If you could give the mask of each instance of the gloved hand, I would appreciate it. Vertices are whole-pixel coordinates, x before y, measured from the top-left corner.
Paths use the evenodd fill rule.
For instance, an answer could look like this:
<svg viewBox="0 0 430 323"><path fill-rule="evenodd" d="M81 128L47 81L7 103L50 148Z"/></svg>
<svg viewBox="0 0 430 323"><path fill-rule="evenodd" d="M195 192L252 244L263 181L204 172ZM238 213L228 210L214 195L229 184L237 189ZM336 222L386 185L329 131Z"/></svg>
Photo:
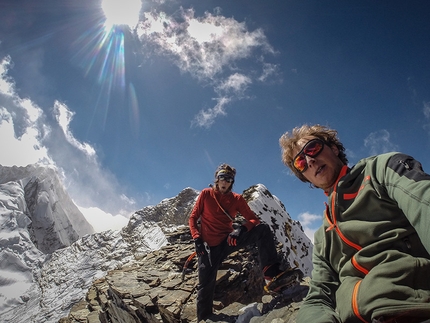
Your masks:
<svg viewBox="0 0 430 323"><path fill-rule="evenodd" d="M236 246L237 244L237 240L243 233L247 232L247 228L244 226L242 225L240 226L230 233L227 239L228 245L232 246Z"/></svg>
<svg viewBox="0 0 430 323"><path fill-rule="evenodd" d="M198 238L194 239L195 244L195 248L197 256L202 256L206 253L204 243L202 239L201 238Z"/></svg>

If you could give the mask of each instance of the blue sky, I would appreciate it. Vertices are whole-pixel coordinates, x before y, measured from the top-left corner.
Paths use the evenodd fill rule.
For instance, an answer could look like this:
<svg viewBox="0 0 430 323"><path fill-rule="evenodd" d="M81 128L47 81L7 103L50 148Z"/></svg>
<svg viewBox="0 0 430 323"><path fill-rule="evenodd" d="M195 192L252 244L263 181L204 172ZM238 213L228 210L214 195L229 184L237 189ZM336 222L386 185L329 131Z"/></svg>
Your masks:
<svg viewBox="0 0 430 323"><path fill-rule="evenodd" d="M234 189L240 193L251 185L262 183L284 203L290 215L304 224L310 234L320 224L325 194L294 178L281 162L278 140L283 133L305 123L320 123L337 129L352 166L361 158L389 151L399 151L410 154L422 162L425 170L429 171L430 125L430 3L426 1L307 1L253 0L139 1L131 13L123 12L123 8L133 8L133 0L119 1L122 5L109 16L109 2L97 0L2 0L0 4L0 164L7 166L42 162L56 165L62 174L69 193L98 230L122 225L124 215L178 194L184 188L204 189L212 181L214 170L222 162L231 163L238 171ZM116 18L124 25L111 28L109 24Z"/></svg>

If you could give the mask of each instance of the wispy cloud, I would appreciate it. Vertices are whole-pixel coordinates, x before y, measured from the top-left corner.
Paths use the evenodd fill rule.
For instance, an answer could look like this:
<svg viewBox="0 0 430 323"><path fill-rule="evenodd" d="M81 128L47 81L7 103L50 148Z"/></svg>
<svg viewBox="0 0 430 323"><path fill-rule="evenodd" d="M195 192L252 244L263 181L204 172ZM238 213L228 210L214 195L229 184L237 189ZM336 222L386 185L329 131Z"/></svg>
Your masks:
<svg viewBox="0 0 430 323"><path fill-rule="evenodd" d="M364 146L369 149L369 154L374 155L395 151L398 151L398 146L390 141L390 134L387 130L383 129L378 131L371 133L364 139Z"/></svg>
<svg viewBox="0 0 430 323"><path fill-rule="evenodd" d="M215 91L218 95L218 97L214 99L217 103L213 108L202 110L197 114L192 122L192 125L196 125L202 127L208 128L214 123L216 118L227 114L226 107L231 101L241 99L243 98L248 85L252 83L252 79L242 74L237 73L230 75L227 79L223 80L215 87Z"/></svg>
<svg viewBox="0 0 430 323"><path fill-rule="evenodd" d="M222 115L226 115L225 107L231 100L230 98L226 97L219 97L221 98L216 98L217 104L212 108L204 110L202 110L197 114L192 122L193 125L197 125L203 127L209 128L215 121L217 117Z"/></svg>
<svg viewBox="0 0 430 323"><path fill-rule="evenodd" d="M216 92L219 93L223 93L227 94L230 93L234 93L239 95L243 95L247 87L253 81L248 76L238 73L234 73L220 83L216 88Z"/></svg>
<svg viewBox="0 0 430 323"><path fill-rule="evenodd" d="M279 65L277 64L267 63L263 62L263 70L261 76L257 77L260 82L264 82L270 78L271 76L280 74L279 73Z"/></svg>
<svg viewBox="0 0 430 323"><path fill-rule="evenodd" d="M101 220L103 209L116 214L127 215L136 209L134 200L122 194L126 189L119 184L115 176L101 166L98 160L96 150L88 143L83 142L75 138L69 127L74 115L65 104L57 101L52 109L52 116L47 116L42 109L29 99L20 97L16 92L13 79L7 76L7 72L11 65L10 58L5 58L0 63L0 152L0 164L4 166L25 166L36 163L54 165L64 177L63 180L70 195L82 210L86 210L86 216L98 208L97 218L109 226L109 220L116 226L123 220L106 212Z"/></svg>
<svg viewBox="0 0 430 323"><path fill-rule="evenodd" d="M41 146L39 141L40 133L36 127L30 126L17 138L15 134L14 123L11 113L3 107L0 107L0 152L1 150L0 164L5 165L26 165L38 162L44 164L52 164L52 161L48 155L46 147Z"/></svg>
<svg viewBox="0 0 430 323"><path fill-rule="evenodd" d="M423 102L423 113L427 123L424 125L424 129L430 134L430 102Z"/></svg>
<svg viewBox="0 0 430 323"><path fill-rule="evenodd" d="M12 64L9 56L0 61L0 152L0 164L5 165L25 165L38 162L45 164L52 164L52 160L48 154L48 152L41 142L48 131L43 126L43 112L39 107L28 99L21 98L15 94L15 85L13 79L7 75L8 70Z"/></svg>
<svg viewBox="0 0 430 323"><path fill-rule="evenodd" d="M90 144L86 143L82 143L75 138L69 128L70 123L72 120L74 113L68 109L66 105L60 102L56 101L54 105L54 114L59 125L62 130L68 143L70 144L86 155L90 157L95 157L96 153L94 149Z"/></svg>
<svg viewBox="0 0 430 323"><path fill-rule="evenodd" d="M239 71L241 62L246 59L250 59L254 52L259 50L263 53L253 66L261 70L256 79L263 82L278 69L275 65L264 62L264 55L276 53L268 41L262 29L248 30L246 24L217 14L205 13L203 17L195 17L194 9L180 9L178 19L163 12L152 11L144 13L144 19L136 30L141 41L145 44L155 44L160 53L170 56L181 71L189 73L202 82L211 84L218 97L214 98L217 103L211 108L198 112L191 124L203 127L210 127L217 117L226 115L226 106L233 101L245 98L244 93L253 80L256 71Z"/></svg>

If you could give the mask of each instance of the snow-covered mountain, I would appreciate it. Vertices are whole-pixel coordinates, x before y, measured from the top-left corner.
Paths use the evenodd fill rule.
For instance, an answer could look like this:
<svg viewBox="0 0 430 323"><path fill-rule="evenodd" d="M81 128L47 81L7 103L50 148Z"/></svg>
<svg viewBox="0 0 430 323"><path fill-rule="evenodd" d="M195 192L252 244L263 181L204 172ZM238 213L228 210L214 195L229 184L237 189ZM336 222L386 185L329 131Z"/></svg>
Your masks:
<svg viewBox="0 0 430 323"><path fill-rule="evenodd" d="M31 165L27 167L0 167L0 313L30 301L33 295L38 293L34 278L34 269L43 264L48 256L56 250L69 246L83 235L93 233L93 229L64 190L54 168Z"/></svg>
<svg viewBox="0 0 430 323"><path fill-rule="evenodd" d="M313 245L309 238L304 233L303 229L298 221L293 220L287 212L284 205L277 197L272 195L264 185L260 184L245 190L243 194L253 212L262 220L270 225L275 235L278 242L282 243L282 248L283 254L290 266L300 268L306 276L310 276L312 269L312 253Z"/></svg>
<svg viewBox="0 0 430 323"><path fill-rule="evenodd" d="M31 220L29 227L32 238L40 251L47 254L69 245L74 242L83 235L93 233L93 229L65 191L57 173L55 169L51 167L32 165L25 167L4 167L0 166L0 183L2 186L2 192L7 195L9 186L13 187L14 196L19 198L19 211L29 216Z"/></svg>
<svg viewBox="0 0 430 323"><path fill-rule="evenodd" d="M0 321L13 323L24 322L55 322L67 315L72 305L84 297L93 280L100 278L105 275L107 271L131 264L140 259L151 250L157 250L168 243L166 233L181 225L187 225L188 216L194 204L199 192L191 188L186 188L175 197L161 201L157 206L149 206L135 212L123 230L94 233L91 227L68 196L55 170L48 167L31 165L26 167L0 167ZM312 243L305 235L298 222L291 219L281 202L267 190L264 185L259 184L245 191L244 195L254 212L271 225L290 263L300 267L306 274L310 276Z"/></svg>

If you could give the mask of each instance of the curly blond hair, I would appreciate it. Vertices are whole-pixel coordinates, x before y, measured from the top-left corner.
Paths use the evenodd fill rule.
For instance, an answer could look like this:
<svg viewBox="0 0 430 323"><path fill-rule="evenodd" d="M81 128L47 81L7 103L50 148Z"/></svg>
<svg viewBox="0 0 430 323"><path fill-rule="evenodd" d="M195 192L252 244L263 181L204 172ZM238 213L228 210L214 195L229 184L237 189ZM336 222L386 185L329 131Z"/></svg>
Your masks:
<svg viewBox="0 0 430 323"><path fill-rule="evenodd" d="M293 165L293 159L295 156L294 152L297 150L299 140L305 137L312 136L321 139L326 145L331 146L336 145L339 151L339 155L338 156L342 163L346 165L349 163L345 153L345 149L343 145L337 137L338 133L337 131L326 126L317 124L312 126L306 124L295 128L290 132L286 132L280 137L279 142L282 153L282 161L302 182L309 182L303 175L303 174L297 171Z"/></svg>

